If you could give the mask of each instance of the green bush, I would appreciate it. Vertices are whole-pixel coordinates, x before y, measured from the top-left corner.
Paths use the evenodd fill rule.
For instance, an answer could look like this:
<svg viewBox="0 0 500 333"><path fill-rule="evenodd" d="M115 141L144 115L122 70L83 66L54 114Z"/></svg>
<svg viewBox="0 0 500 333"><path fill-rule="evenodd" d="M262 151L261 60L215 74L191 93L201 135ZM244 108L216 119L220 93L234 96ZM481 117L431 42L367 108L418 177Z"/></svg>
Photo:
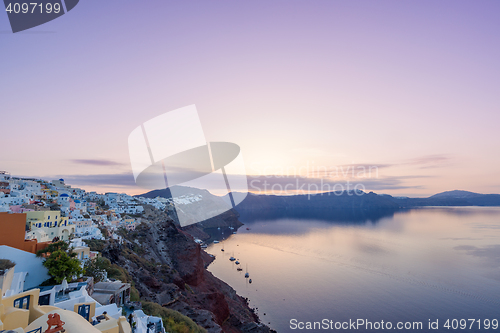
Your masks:
<svg viewBox="0 0 500 333"><path fill-rule="evenodd" d="M106 244L106 241L104 240L92 239L85 239L84 241L90 249L91 251L95 251L102 252Z"/></svg>
<svg viewBox="0 0 500 333"><path fill-rule="evenodd" d="M130 295L130 299L132 302L136 302L140 301L140 295L137 289L133 286L132 285Z"/></svg>
<svg viewBox="0 0 500 333"><path fill-rule="evenodd" d="M98 258L94 258L86 261L84 267L85 272L86 276L93 277L95 283L99 282L104 281L106 274L111 264L108 258L98 257Z"/></svg>
<svg viewBox="0 0 500 333"><path fill-rule="evenodd" d="M48 269L48 273L59 285L65 279L70 283L74 277L78 278L82 276L84 272L80 264L80 261L71 254L73 253L68 253L62 250L57 250L48 255L43 263L43 265Z"/></svg>
<svg viewBox="0 0 500 333"><path fill-rule="evenodd" d="M198 325L188 317L183 315L177 311L171 309L165 308L160 305L156 303L143 301L142 304L142 308L145 314L154 316L161 317L166 331L172 333L206 333L206 330Z"/></svg>
<svg viewBox="0 0 500 333"><path fill-rule="evenodd" d="M85 273L80 264L80 261L76 258L77 254L73 252L71 248L69 248L69 244L64 241L58 241L60 242L52 243L44 249L37 252L36 256L45 258L43 264L48 270L48 274L52 277L50 281L55 281L58 285L65 279L70 283L74 277L79 278Z"/></svg>

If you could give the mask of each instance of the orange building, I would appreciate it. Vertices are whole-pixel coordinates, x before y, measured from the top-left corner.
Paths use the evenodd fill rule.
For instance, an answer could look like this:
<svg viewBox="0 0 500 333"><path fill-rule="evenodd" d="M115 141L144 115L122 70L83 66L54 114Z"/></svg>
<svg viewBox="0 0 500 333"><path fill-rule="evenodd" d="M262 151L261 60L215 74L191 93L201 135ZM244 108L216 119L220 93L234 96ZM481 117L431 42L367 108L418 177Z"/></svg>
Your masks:
<svg viewBox="0 0 500 333"><path fill-rule="evenodd" d="M36 252L48 246L51 242L38 243L37 240L25 240L26 224L26 213L11 214L6 212L0 212L0 245L4 245L8 246L36 254Z"/></svg>

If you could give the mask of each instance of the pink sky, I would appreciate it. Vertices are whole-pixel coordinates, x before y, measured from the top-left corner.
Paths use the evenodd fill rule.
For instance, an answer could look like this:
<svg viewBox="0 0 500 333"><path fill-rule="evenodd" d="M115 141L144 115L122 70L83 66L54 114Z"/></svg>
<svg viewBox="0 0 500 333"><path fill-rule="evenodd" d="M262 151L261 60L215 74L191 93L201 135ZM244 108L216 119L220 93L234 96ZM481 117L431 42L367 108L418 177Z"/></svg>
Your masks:
<svg viewBox="0 0 500 333"><path fill-rule="evenodd" d="M73 185L90 190L140 193L144 190L133 186L126 139L133 129L159 114L196 103L207 141L232 141L241 147L248 174L280 174L282 170L314 165L331 169L352 165L380 166L375 180L365 181L368 189L379 193L422 196L453 189L461 189L487 193L500 193L500 134L498 130L500 97L500 26L498 1L269 1L152 1L85 0L63 17L23 33L11 34L6 15L0 15L0 104L3 136L0 169L16 175L65 178Z"/></svg>

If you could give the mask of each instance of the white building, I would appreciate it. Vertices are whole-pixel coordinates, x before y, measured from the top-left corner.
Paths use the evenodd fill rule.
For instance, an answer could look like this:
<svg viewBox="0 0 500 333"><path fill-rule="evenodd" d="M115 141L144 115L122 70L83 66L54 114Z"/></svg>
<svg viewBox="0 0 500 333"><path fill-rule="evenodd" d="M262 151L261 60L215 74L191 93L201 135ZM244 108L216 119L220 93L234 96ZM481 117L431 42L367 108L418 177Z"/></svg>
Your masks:
<svg viewBox="0 0 500 333"><path fill-rule="evenodd" d="M17 272L26 272L24 283L25 289L30 289L36 287L49 278L48 271L43 264L43 259L38 257L34 254L14 248L3 245L0 248L0 259L7 259L15 263Z"/></svg>

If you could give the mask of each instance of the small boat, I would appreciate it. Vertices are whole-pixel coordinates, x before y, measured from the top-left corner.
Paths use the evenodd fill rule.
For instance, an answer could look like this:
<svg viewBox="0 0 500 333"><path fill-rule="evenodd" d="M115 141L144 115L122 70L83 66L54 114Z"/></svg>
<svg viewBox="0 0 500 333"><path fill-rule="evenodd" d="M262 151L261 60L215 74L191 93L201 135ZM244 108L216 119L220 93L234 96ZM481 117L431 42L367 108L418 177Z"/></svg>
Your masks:
<svg viewBox="0 0 500 333"><path fill-rule="evenodd" d="M247 227L246 230L250 230L251 229Z"/></svg>
<svg viewBox="0 0 500 333"><path fill-rule="evenodd" d="M218 240L214 240L213 243L216 244L220 242Z"/></svg>
<svg viewBox="0 0 500 333"><path fill-rule="evenodd" d="M237 259L233 257L230 257L229 259L230 261L234 261Z"/></svg>
<svg viewBox="0 0 500 333"><path fill-rule="evenodd" d="M206 249L207 247L207 245L206 244L202 244L201 247L202 249Z"/></svg>
<svg viewBox="0 0 500 333"><path fill-rule="evenodd" d="M249 283L252 283L252 279L249 279Z"/></svg>
<svg viewBox="0 0 500 333"><path fill-rule="evenodd" d="M224 243L221 250L222 252L226 251L224 249Z"/></svg>
<svg viewBox="0 0 500 333"><path fill-rule="evenodd" d="M247 273L249 272L245 273L245 278L249 278L249 273Z"/></svg>
<svg viewBox="0 0 500 333"><path fill-rule="evenodd" d="M233 232L233 234L237 234L237 232Z"/></svg>
<svg viewBox="0 0 500 333"><path fill-rule="evenodd" d="M241 263L238 261L236 261L235 264L238 265Z"/></svg>
<svg viewBox="0 0 500 333"><path fill-rule="evenodd" d="M243 268L239 267L238 266L237 271L242 271L242 269Z"/></svg>

